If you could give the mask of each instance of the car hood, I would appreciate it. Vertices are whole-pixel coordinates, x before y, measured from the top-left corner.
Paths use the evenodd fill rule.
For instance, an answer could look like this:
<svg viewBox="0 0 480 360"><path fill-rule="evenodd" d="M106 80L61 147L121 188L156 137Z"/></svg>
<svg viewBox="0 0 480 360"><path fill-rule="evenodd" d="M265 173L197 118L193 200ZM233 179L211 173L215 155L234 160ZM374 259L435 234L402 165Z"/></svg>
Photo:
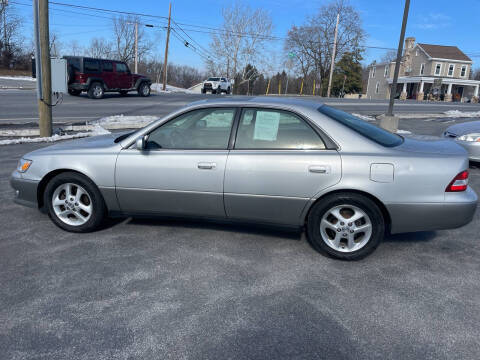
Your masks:
<svg viewBox="0 0 480 360"><path fill-rule="evenodd" d="M34 151L29 153L24 156L26 158L33 157L39 155L48 155L56 153L75 152L85 152L96 151L101 149L105 149L113 147L121 147L120 144L117 144L113 141L122 133L116 133L114 134L109 134L90 137L72 140L59 143L43 148Z"/></svg>
<svg viewBox="0 0 480 360"><path fill-rule="evenodd" d="M446 129L446 132L453 135L458 136L474 133L480 133L480 121L471 121L469 122L468 122L457 124L451 126Z"/></svg>
<svg viewBox="0 0 480 360"><path fill-rule="evenodd" d="M441 156L448 155L455 155L466 156L467 154L466 150L462 147L451 140L438 138L419 139L411 138L404 138L404 142L394 149L405 152L429 154L436 154Z"/></svg>

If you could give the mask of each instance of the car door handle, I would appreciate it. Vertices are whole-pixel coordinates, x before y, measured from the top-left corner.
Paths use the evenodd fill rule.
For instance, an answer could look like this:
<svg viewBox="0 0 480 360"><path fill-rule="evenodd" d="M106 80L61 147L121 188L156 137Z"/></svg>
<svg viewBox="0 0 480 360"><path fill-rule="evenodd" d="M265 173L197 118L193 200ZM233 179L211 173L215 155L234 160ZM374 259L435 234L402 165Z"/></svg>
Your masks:
<svg viewBox="0 0 480 360"><path fill-rule="evenodd" d="M201 162L197 164L199 170L200 169L215 169L216 165L216 163L210 162Z"/></svg>
<svg viewBox="0 0 480 360"><path fill-rule="evenodd" d="M314 173L325 174L329 174L330 172L330 166L324 165L312 165L308 167L309 172Z"/></svg>

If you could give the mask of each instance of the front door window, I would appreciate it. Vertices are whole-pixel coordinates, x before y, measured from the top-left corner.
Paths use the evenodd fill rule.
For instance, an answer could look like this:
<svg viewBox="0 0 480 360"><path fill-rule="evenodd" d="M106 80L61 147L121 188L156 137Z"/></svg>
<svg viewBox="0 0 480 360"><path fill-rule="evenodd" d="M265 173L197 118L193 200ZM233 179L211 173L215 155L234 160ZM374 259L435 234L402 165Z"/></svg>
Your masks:
<svg viewBox="0 0 480 360"><path fill-rule="evenodd" d="M205 149L222 150L227 149L234 117L236 109L232 108L207 108L205 109L195 110L182 115L170 121L151 132L148 138L147 145L147 149Z"/></svg>

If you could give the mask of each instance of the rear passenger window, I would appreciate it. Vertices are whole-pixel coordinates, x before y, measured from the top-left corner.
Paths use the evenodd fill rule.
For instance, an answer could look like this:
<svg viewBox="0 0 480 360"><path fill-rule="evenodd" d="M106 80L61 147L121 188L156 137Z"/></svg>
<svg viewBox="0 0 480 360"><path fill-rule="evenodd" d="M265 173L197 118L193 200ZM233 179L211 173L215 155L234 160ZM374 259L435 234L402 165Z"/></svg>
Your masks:
<svg viewBox="0 0 480 360"><path fill-rule="evenodd" d="M320 149L325 149L324 143L311 127L302 119L292 113L285 111L265 109L248 109L243 111L238 130L235 145L235 149L264 149L285 150Z"/></svg>
<svg viewBox="0 0 480 360"><path fill-rule="evenodd" d="M113 64L110 62L103 62L102 68L103 66L103 71L110 72L114 71L113 70Z"/></svg>
<svg viewBox="0 0 480 360"><path fill-rule="evenodd" d="M97 60L91 60L85 59L84 62L84 72L97 72L100 70L99 63Z"/></svg>
<svg viewBox="0 0 480 360"><path fill-rule="evenodd" d="M128 70L127 66L123 63L116 63L116 71L119 72L127 72Z"/></svg>

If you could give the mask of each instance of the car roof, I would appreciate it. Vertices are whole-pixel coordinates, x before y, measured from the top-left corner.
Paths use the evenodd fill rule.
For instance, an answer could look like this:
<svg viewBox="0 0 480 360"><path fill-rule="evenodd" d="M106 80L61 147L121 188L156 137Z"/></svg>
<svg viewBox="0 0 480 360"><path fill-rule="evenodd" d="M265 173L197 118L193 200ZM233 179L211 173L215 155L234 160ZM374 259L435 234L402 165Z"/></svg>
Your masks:
<svg viewBox="0 0 480 360"><path fill-rule="evenodd" d="M188 104L187 107L198 107L203 105L209 107L218 105L223 107L229 105L234 106L259 107L263 106L268 107L296 107L312 109L317 109L324 104L318 101L309 100L292 97L280 97L258 96L244 96L240 97L227 97L202 100Z"/></svg>

